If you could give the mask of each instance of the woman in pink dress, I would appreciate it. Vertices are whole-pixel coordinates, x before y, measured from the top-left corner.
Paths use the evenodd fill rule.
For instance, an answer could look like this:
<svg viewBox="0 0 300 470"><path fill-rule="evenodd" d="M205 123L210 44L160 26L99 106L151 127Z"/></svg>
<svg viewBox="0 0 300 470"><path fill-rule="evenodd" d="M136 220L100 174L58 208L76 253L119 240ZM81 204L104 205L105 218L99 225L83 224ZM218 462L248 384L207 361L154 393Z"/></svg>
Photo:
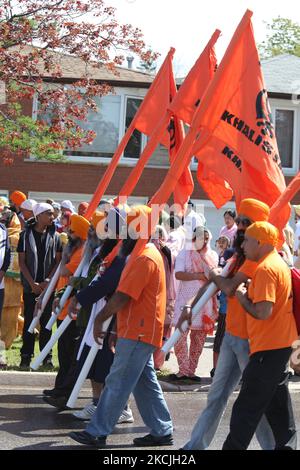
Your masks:
<svg viewBox="0 0 300 470"><path fill-rule="evenodd" d="M231 210L227 210L224 214L224 217L225 225L220 231L219 237L226 236L230 239L230 247L234 246L233 245L233 243L237 230L237 226L235 222L236 215L235 211Z"/></svg>
<svg viewBox="0 0 300 470"><path fill-rule="evenodd" d="M200 288L208 282L208 274L210 270L218 265L218 256L216 252L212 250L210 246L211 234L205 227L197 227L194 232L193 245L191 250L182 250L177 257L175 265L175 273L176 279L180 281L176 299L173 325L176 326L184 306L191 303ZM212 331L218 314L216 298L212 297L193 320L190 330L184 333L174 348L179 368L178 374L172 375L172 379L189 379L200 382L201 378L196 376L195 374L199 358L202 352L207 334ZM190 348L188 348L188 336L190 336Z"/></svg>

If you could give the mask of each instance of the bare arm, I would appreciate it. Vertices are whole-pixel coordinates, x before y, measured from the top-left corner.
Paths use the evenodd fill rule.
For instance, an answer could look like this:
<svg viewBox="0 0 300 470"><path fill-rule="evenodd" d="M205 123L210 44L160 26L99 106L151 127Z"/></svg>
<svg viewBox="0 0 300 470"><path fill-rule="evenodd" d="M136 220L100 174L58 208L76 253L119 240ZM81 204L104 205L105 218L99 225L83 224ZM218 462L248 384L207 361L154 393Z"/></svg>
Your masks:
<svg viewBox="0 0 300 470"><path fill-rule="evenodd" d="M175 275L176 279L182 281L189 281L200 280L207 281L207 279L204 274L203 272L194 273L182 272L179 271L175 273Z"/></svg>
<svg viewBox="0 0 300 470"><path fill-rule="evenodd" d="M220 290L222 290L226 295L230 297L234 296L235 293L237 288L242 284L247 282L248 278L245 274L241 272L237 272L232 278L228 279L221 276L218 271L214 270L213 269L210 273L210 281L214 282Z"/></svg>
<svg viewBox="0 0 300 470"><path fill-rule="evenodd" d="M268 301L264 301L260 302L254 304L248 297L246 287L240 286L236 292L236 296L240 303L249 315L258 320L265 320L271 316L273 309L273 303Z"/></svg>
<svg viewBox="0 0 300 470"><path fill-rule="evenodd" d="M18 256L19 260L19 264L20 270L27 281L30 285L32 289L35 284L36 284L29 271L26 265L25 260L25 253L19 253Z"/></svg>

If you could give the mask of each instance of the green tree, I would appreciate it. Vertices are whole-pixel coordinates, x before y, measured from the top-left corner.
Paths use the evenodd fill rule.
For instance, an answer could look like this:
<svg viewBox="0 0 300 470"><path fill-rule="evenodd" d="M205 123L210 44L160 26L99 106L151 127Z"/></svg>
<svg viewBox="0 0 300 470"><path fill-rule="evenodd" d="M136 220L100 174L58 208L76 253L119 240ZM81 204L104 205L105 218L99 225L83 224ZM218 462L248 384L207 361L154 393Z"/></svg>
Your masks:
<svg viewBox="0 0 300 470"><path fill-rule="evenodd" d="M267 24L268 33L266 40L259 45L260 54L262 58L268 58L287 53L300 56L300 25L287 18L283 18L279 16L279 17L273 19L271 24Z"/></svg>
<svg viewBox="0 0 300 470"><path fill-rule="evenodd" d="M96 111L97 107L94 98L108 93L112 89L106 84L102 84L93 80L93 69L98 68L105 69L118 75L117 67L123 63L125 51L134 53L147 62L150 53L145 50L142 31L127 24L121 24L116 20L114 8L107 6L106 0L0 0L0 154L6 164L12 164L14 157L31 154L38 159L54 160L61 157L63 148L78 148L93 141L95 133L80 126L80 122L86 120L89 111ZM62 70L60 66L60 58L62 54L79 58L85 66L85 75L65 88L61 82ZM25 102L28 108L34 97L39 101L38 119L33 119L30 113L25 114Z"/></svg>

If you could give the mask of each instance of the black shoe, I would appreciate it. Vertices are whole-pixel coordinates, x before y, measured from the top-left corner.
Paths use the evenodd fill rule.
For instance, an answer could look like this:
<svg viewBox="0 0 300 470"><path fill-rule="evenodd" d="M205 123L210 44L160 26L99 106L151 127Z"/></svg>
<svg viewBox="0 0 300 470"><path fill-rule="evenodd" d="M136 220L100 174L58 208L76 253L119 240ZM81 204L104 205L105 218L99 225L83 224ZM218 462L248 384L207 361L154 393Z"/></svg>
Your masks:
<svg viewBox="0 0 300 470"><path fill-rule="evenodd" d="M31 358L27 356L23 356L25 357L21 357L21 361L19 367L20 369L25 371L26 370L30 370L30 364Z"/></svg>
<svg viewBox="0 0 300 470"><path fill-rule="evenodd" d="M211 368L210 374L211 378L213 378L215 374L215 368L213 368L212 370Z"/></svg>
<svg viewBox="0 0 300 470"><path fill-rule="evenodd" d="M69 437L78 442L81 444L89 446L98 448L102 448L106 447L106 436L101 436L95 437L85 431L81 431L83 432L73 432L69 433Z"/></svg>
<svg viewBox="0 0 300 470"><path fill-rule="evenodd" d="M168 376L169 380L174 381L182 381L190 379L188 378L190 377L183 375L185 376L177 376L177 374L171 374Z"/></svg>
<svg viewBox="0 0 300 470"><path fill-rule="evenodd" d="M133 443L138 447L148 447L153 446L151 447L166 446L172 446L174 442L173 443L173 438L172 434L171 434L164 436L154 436L150 434L147 435L143 437L133 439Z"/></svg>
<svg viewBox="0 0 300 470"><path fill-rule="evenodd" d="M44 396L51 397L57 397L58 395L58 393L56 389L54 388L52 389L46 389L42 391L44 392L42 392Z"/></svg>
<svg viewBox="0 0 300 470"><path fill-rule="evenodd" d="M58 409L58 411L62 411L68 409L66 406L68 399L68 397L64 396L43 396L43 401L48 404Z"/></svg>
<svg viewBox="0 0 300 470"><path fill-rule="evenodd" d="M43 367L47 369L52 370L54 367L54 365L53 365L51 357L47 358L43 361Z"/></svg>
<svg viewBox="0 0 300 470"><path fill-rule="evenodd" d="M201 383L202 381L201 377L199 376L192 376L188 378L190 379L188 380L190 380L197 383Z"/></svg>

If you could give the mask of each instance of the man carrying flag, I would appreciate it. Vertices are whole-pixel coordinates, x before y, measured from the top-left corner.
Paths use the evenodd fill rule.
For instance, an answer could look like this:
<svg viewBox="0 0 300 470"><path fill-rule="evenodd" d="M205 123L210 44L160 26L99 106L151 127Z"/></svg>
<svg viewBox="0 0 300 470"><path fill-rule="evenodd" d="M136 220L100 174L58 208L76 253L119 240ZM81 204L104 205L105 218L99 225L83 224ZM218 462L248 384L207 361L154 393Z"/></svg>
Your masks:
<svg viewBox="0 0 300 470"><path fill-rule="evenodd" d="M173 444L173 429L171 417L154 369L153 352L162 345L162 341L166 299L166 290L163 261L161 255L154 245L149 243L138 257L134 258L129 269L127 264L124 270L117 290L96 318L94 326L94 335L95 341L99 342L99 337L103 336L103 322L115 314L117 318L118 334L115 357L96 411L84 432L72 432L69 437L82 444L102 448L106 446L107 435L111 434L132 392L135 398L137 406L145 423L150 429L150 434L143 437L134 439L134 445L143 447L154 446L168 446ZM129 232L137 240L146 232L148 241L151 230L151 209L146 206L141 206L127 215L129 230L133 228L135 233Z"/></svg>

